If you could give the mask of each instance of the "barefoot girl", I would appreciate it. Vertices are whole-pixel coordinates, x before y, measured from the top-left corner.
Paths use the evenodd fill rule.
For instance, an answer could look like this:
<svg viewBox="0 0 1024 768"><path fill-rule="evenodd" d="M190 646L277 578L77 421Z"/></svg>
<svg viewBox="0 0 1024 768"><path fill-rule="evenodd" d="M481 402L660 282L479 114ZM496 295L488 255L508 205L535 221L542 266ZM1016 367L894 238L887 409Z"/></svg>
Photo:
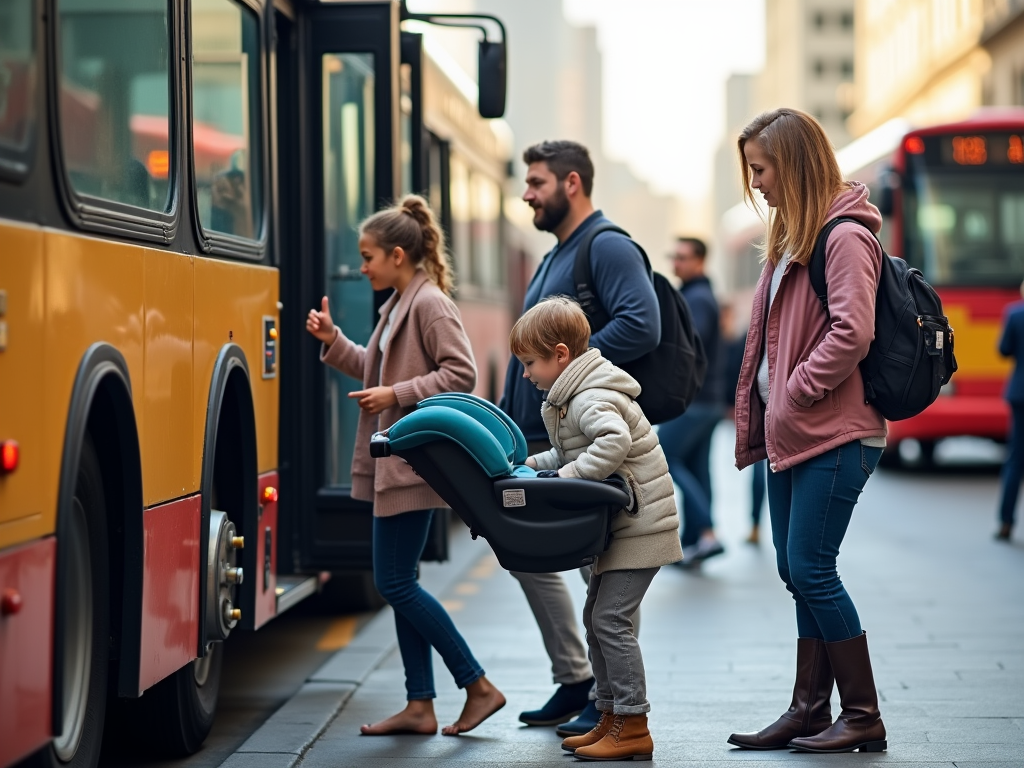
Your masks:
<svg viewBox="0 0 1024 768"><path fill-rule="evenodd" d="M397 205L370 216L360 227L361 270L375 290L395 289L380 311L381 318L366 347L351 342L333 323L325 296L320 310L309 311L306 329L322 343L321 361L363 382L363 390L351 393L361 407L352 472L352 498L374 502L373 558L375 586L394 608L398 642L406 674L407 704L403 710L379 723L361 726L363 735L436 734L431 646L437 649L460 688L466 688L467 700L459 719L441 731L448 736L470 731L505 704L505 698L489 681L442 605L418 585L417 570L429 528L433 509L445 504L400 458L372 459L368 451L371 434L392 424L411 411L419 400L445 391L471 392L477 376L472 352L456 306L449 297L451 279L441 231L423 197L407 196Z"/></svg>

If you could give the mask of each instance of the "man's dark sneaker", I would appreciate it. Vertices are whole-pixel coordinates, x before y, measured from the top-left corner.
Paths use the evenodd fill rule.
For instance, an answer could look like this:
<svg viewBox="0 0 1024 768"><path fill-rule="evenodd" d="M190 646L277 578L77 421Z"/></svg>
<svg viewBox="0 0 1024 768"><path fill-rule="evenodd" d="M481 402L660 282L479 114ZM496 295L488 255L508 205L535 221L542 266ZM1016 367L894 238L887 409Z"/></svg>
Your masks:
<svg viewBox="0 0 1024 768"><path fill-rule="evenodd" d="M548 726L563 723L582 712L587 706L589 699L589 693L595 680L591 678L582 682L573 684L562 684L542 708L535 710L522 712L519 717L519 721L532 726Z"/></svg>
<svg viewBox="0 0 1024 768"><path fill-rule="evenodd" d="M684 568L690 568L698 565L709 558L723 554L725 550L722 544L716 539L706 539L702 538L695 544L683 548L683 558L678 564Z"/></svg>
<svg viewBox="0 0 1024 768"><path fill-rule="evenodd" d="M600 719L600 711L597 709L595 701L591 700L587 704L586 708L574 719L568 722L563 723L556 728L556 734L560 736L567 737L581 735L588 733L597 725Z"/></svg>

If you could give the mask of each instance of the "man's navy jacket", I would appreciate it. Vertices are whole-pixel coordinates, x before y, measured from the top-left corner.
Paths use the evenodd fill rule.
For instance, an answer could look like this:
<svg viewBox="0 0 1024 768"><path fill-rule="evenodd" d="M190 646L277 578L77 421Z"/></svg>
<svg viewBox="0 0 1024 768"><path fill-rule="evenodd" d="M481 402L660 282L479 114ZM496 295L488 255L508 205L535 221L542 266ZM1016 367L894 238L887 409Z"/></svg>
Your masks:
<svg viewBox="0 0 1024 768"><path fill-rule="evenodd" d="M659 305L650 275L638 248L629 238L614 232L603 232L593 240L590 257L594 292L612 320L591 337L590 346L598 348L604 357L618 366L638 358L657 347L661 333ZM545 298L556 295L575 296L573 269L577 250L583 235L589 228L607 220L600 211L595 211L563 242L546 255L527 288L523 309L524 313ZM541 406L544 394L523 376L523 365L512 355L507 369L503 394L499 405L520 428L528 441L548 441L548 436L541 417Z"/></svg>
<svg viewBox="0 0 1024 768"><path fill-rule="evenodd" d="M1008 382L1004 397L1008 402L1016 404L1024 404L1024 346L1024 302L1016 302L1007 307L1004 318L1004 325L999 344L999 352L1005 357L1012 357L1016 360L1014 370Z"/></svg>

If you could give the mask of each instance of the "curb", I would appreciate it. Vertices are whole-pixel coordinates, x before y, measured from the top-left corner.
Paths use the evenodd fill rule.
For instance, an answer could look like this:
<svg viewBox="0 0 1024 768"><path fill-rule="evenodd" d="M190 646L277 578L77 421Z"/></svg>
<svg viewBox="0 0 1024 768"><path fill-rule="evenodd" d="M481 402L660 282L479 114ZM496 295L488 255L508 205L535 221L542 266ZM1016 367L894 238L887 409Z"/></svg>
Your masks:
<svg viewBox="0 0 1024 768"><path fill-rule="evenodd" d="M304 754L321 735L368 677L397 649L393 612L390 606L386 606L361 629L348 646L339 650L311 675L298 691L221 764L221 768L292 768L298 764ZM491 554L485 542L474 543L468 532L457 522L450 543L450 559L446 564L422 564L420 583L435 596L443 596L483 557Z"/></svg>

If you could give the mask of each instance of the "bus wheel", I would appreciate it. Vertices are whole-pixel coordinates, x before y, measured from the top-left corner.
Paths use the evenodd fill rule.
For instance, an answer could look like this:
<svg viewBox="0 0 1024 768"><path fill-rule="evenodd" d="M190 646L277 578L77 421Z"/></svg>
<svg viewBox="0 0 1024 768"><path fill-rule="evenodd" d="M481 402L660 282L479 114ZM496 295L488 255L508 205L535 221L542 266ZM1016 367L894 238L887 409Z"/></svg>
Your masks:
<svg viewBox="0 0 1024 768"><path fill-rule="evenodd" d="M162 747L167 754L181 757L193 754L199 750L213 726L220 687L223 653L223 643L213 643L206 656L195 660L159 683L153 690L146 693L146 697L152 697L156 720L150 721L160 724Z"/></svg>
<svg viewBox="0 0 1024 768"><path fill-rule="evenodd" d="M91 441L87 438L82 448L76 488L67 519L62 521L58 546L58 573L62 575L57 588L63 592L58 604L62 607L64 644L62 663L63 705L62 731L29 763L42 768L93 768L99 761L106 709L108 660L108 550L105 500L100 465Z"/></svg>

